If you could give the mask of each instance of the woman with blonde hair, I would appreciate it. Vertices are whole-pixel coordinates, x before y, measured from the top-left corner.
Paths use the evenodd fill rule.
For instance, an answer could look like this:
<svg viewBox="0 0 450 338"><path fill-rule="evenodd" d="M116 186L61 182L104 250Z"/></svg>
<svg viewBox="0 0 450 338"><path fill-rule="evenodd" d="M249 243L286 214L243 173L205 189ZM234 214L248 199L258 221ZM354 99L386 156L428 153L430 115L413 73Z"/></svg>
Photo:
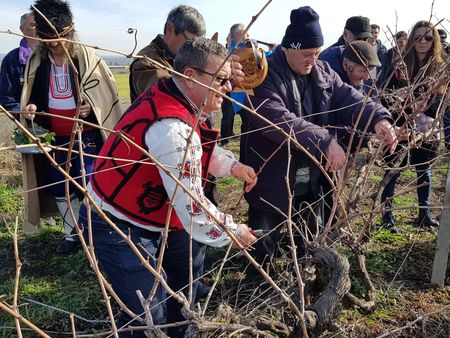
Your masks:
<svg viewBox="0 0 450 338"><path fill-rule="evenodd" d="M390 167L398 166L401 161L400 168L410 165L414 166L417 176L417 190L419 210L417 221L417 226L430 227L439 225L438 221L433 218L430 209L431 181L431 165L437 154L439 143L439 133L435 119L443 96L445 92L445 83L439 81L441 72L445 71L445 66L442 57L442 48L438 32L434 25L427 21L420 21L415 24L410 33L403 57L403 62L397 64L387 86L387 98L391 97L395 99L386 99L386 103L396 119L396 124L401 141L395 154L385 157ZM381 201L384 205L383 220L383 227L397 233L392 212L392 200L394 196L395 184L401 172L386 170L385 177L391 176L383 190ZM414 139L420 145L413 147L409 146Z"/></svg>

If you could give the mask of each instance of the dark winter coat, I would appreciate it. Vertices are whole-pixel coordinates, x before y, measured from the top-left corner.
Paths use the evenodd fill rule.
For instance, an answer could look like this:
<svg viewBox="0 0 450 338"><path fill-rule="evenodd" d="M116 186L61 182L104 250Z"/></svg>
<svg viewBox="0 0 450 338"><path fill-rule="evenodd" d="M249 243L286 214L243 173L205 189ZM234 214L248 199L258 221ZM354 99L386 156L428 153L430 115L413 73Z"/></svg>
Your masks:
<svg viewBox="0 0 450 338"><path fill-rule="evenodd" d="M19 111L20 107L20 100L24 76L24 73L26 64L22 64L19 59L19 48L14 49L5 56L2 62L0 74L0 104L6 109L10 111Z"/></svg>
<svg viewBox="0 0 450 338"><path fill-rule="evenodd" d="M258 113L280 127L288 134L292 132L300 144L313 156L321 162L331 140L334 136L340 140L348 138L348 132L341 127L353 128L359 118L358 129L363 130L368 125L368 132L372 132L375 124L383 119L390 119L390 114L385 108L360 94L354 88L343 82L327 63L318 61L308 77L310 86L301 100L297 83L298 75L294 74L287 63L283 50L279 46L269 59L269 71L264 83L255 89L251 100L254 107L259 107ZM284 145L265 165L258 178L258 184L245 196L250 205L258 208L275 212L264 200L286 212L288 208L288 196L285 178L288 172L288 146ZM250 113L250 129L255 131L248 134L247 158L246 162L257 171L286 138L282 133L271 128L267 128L268 124ZM321 170L310 161L306 154L291 145L292 158L289 169L289 182L292 189L296 172L299 167L310 166L311 182L319 182L313 178L323 176ZM313 186L311 191L317 191L318 187Z"/></svg>
<svg viewBox="0 0 450 338"><path fill-rule="evenodd" d="M133 61L130 67L129 86L130 84L130 100L132 102L141 94L153 86L160 78L170 78L171 74L168 70L161 68L147 60L143 58L138 58ZM153 41L139 52L138 55L147 57L158 62L168 68L172 70L175 56L170 50L164 40L164 35L157 35Z"/></svg>
<svg viewBox="0 0 450 338"><path fill-rule="evenodd" d="M384 73L387 72L387 68L389 65L388 53L387 49L382 43L379 39L376 43L377 45L377 53L378 59L379 59L382 66L381 67L377 67L376 74L377 79L378 79L377 83L378 85L381 83L379 79L384 78Z"/></svg>
<svg viewBox="0 0 450 338"><path fill-rule="evenodd" d="M343 54L346 46L344 45L339 45L341 46L337 46L331 47L322 52L319 56L319 60L328 62L333 70L338 73L342 80L343 79L347 78L347 75L343 67Z"/></svg>

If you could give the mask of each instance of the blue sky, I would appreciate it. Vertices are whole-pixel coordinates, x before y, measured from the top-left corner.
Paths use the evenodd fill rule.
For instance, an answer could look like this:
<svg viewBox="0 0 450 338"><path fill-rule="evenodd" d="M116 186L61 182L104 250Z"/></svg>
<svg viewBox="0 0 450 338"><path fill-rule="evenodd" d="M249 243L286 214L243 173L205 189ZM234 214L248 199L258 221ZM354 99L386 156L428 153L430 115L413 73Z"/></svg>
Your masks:
<svg viewBox="0 0 450 338"><path fill-rule="evenodd" d="M205 18L207 25L207 35L211 36L215 31L219 32L219 41L224 42L230 26L238 22L248 24L253 16L262 8L267 0L228 0L224 1L210 0L192 0L186 2L169 0L70 0L74 12L76 28L81 42L119 50L128 53L133 49L133 37L125 33L128 27L138 28L138 48L142 48L150 42L156 34L162 33L165 20L170 9L180 4L188 4L198 9ZM319 13L326 46L334 43L342 32L346 19L354 15L361 15L369 17L372 23L378 23L386 33L388 25L392 31L401 30L409 30L417 20L428 20L431 15L433 23L444 18L442 25L450 31L450 0L436 0L432 12L432 1L378 0L373 1L349 0L331 1L319 0L308 2L289 0L273 0L250 30L251 37L266 41L280 42L289 23L290 10L308 4ZM0 24L0 32L9 29L18 33L20 15L27 11L32 2L24 0L0 0L0 13L2 17ZM0 53L5 53L17 46L19 37L0 34ZM389 45L386 36L382 33L381 38Z"/></svg>

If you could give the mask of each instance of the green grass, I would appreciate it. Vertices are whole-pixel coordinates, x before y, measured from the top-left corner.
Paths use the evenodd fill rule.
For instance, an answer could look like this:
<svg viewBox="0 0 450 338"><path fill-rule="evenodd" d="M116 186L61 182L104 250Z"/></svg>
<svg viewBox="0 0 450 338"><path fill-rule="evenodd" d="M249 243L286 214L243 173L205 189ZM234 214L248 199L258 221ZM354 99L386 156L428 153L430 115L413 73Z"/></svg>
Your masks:
<svg viewBox="0 0 450 338"><path fill-rule="evenodd" d="M44 277L22 277L19 284L20 296L19 302L23 304L20 309L21 313L35 322L43 329L63 331L70 331L70 321L69 314L37 304L32 301L48 304L55 308L61 309L85 318L92 319L104 312L104 307L99 289L91 278L86 278L86 275L63 274L59 277L52 278ZM14 279L12 278L0 285L0 294L5 294L10 295L7 300L11 303L11 296L13 293ZM12 317L4 314L0 314L0 322L4 325L15 325ZM31 303L28 299L32 299Z"/></svg>
<svg viewBox="0 0 450 338"><path fill-rule="evenodd" d="M219 193L222 193L228 190L229 192L229 187L242 187L242 181L234 177L230 176L230 177L219 179L217 181L217 185Z"/></svg>
<svg viewBox="0 0 450 338"><path fill-rule="evenodd" d="M409 178L414 179L416 178L416 174L414 170L408 169L403 171L402 171L401 175L402 175Z"/></svg>
<svg viewBox="0 0 450 338"><path fill-rule="evenodd" d="M416 172L415 170L407 169L401 173L401 175L408 178L409 180L407 181L416 182L417 176ZM441 169L443 168L439 169L433 169L433 174L442 173L446 174L447 169ZM439 183L438 182L438 178L437 180L436 175L432 175L431 182L433 184Z"/></svg>
<svg viewBox="0 0 450 338"><path fill-rule="evenodd" d="M127 72L121 72L119 73L114 73L114 75L119 93L120 100L123 102L124 101L129 102L130 98L130 93L129 95L130 90L129 85L129 73Z"/></svg>
<svg viewBox="0 0 450 338"><path fill-rule="evenodd" d="M391 233L390 231L386 230L381 230L376 232L372 235L372 239L373 243L377 243L379 244L381 243L391 245L398 245L399 243L403 243L407 242L407 239L406 239L400 234Z"/></svg>
<svg viewBox="0 0 450 338"><path fill-rule="evenodd" d="M394 207L395 208L399 208L411 206L416 205L417 203L415 195L399 195L395 196L393 201ZM400 210L395 210L398 216L403 217L408 215L412 211L409 209L398 209ZM414 188L413 193L415 193L415 189Z"/></svg>
<svg viewBox="0 0 450 338"><path fill-rule="evenodd" d="M19 301L21 314L43 329L61 332L70 330L70 324L69 315L27 301L29 299L71 312L89 319L105 318L105 308L97 281L83 253L79 252L72 255L64 256L55 254L55 249L58 242L62 237L63 228L59 217L55 218L57 222L56 226L50 226L41 221L40 232L27 238L23 235L21 225L23 217L23 196L21 192L21 183L22 179L20 173L6 171L0 178L0 260L1 264L0 275L0 295L3 295L2 300L11 304L13 295L15 268L15 259L13 249L13 237L16 215L19 221L18 236L19 255L22 265L19 287ZM0 311L0 337L16 337L15 330L7 330L2 328L15 325L12 317ZM77 321L77 326L82 330L90 330L92 324ZM25 332L24 337L34 337Z"/></svg>
<svg viewBox="0 0 450 338"><path fill-rule="evenodd" d="M0 176L0 215L21 215L23 208L23 197L20 193L22 181L21 175L8 173L6 173Z"/></svg>
<svg viewBox="0 0 450 338"><path fill-rule="evenodd" d="M22 195L17 192L17 189L9 187L0 186L0 213L3 214L16 215L20 214L23 209L23 199Z"/></svg>
<svg viewBox="0 0 450 338"><path fill-rule="evenodd" d="M380 183L382 181L383 177L382 175L378 175L374 173L368 175L368 180L369 180L375 183Z"/></svg>
<svg viewBox="0 0 450 338"><path fill-rule="evenodd" d="M65 332L70 331L70 322L69 315L57 310L30 302L28 299L50 305L51 307L58 308L88 319L104 319L106 314L101 292L94 274L90 268L84 253L80 251L71 255L62 256L54 254L54 249L62 234L62 225L52 227L43 225L40 232L36 235L24 238L21 234L18 242L20 259L23 265L19 282L19 301L21 314L43 329L52 331ZM12 303L14 283L15 260L12 248L12 225L8 224L1 228L0 252L3 266L0 272L0 294L5 296L2 300ZM0 311L0 327L7 326L15 326L12 317ZM77 320L77 329L82 330L91 330L92 324ZM7 332L0 332L1 337L8 337Z"/></svg>

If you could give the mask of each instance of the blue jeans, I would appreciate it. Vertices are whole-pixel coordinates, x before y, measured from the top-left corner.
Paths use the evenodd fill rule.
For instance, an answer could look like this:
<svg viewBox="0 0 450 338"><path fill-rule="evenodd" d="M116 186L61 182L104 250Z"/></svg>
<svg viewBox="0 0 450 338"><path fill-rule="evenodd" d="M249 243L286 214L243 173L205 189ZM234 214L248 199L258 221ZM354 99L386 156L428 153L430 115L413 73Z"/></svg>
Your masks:
<svg viewBox="0 0 450 338"><path fill-rule="evenodd" d="M438 150L438 143L424 143L421 147L410 151L410 160L412 165L414 165L417 177L417 187L418 205L422 207L430 207L431 183L431 178L432 174L431 169L431 161L435 158ZM385 208L392 208L392 200L394 196L396 182L401 173L398 173L391 178L386 184L381 195L381 203L385 202ZM392 211L383 213L383 218L387 221L393 221ZM407 159L406 157L401 166L407 165ZM388 175L389 171L385 171L385 177Z"/></svg>
<svg viewBox="0 0 450 338"><path fill-rule="evenodd" d="M429 199L431 194L431 169L421 170L418 168L422 166L416 166L417 182L417 190L418 202L419 206L429 207L430 203ZM386 201L385 208L392 208L392 198L394 197L395 189L396 182L400 174L396 174L398 175L394 175L384 188L381 199L382 202ZM385 171L385 177L388 173L388 171ZM386 217L390 217L387 214Z"/></svg>
<svg viewBox="0 0 450 338"><path fill-rule="evenodd" d="M136 294L136 290L140 290L143 296L147 298L154 283L154 276L144 267L126 242L96 213L92 211L92 228L95 251L101 267L116 293L127 306L131 310L136 314L142 314L144 310ZM167 247L164 254L163 267L169 286L176 292L189 284L189 236L184 230L169 232ZM130 239L147 259L151 265L155 267L155 260L158 256L161 242L161 233L150 231L136 227L127 222L110 216L111 220L123 231L130 234ZM158 291L152 302L151 311L154 324L171 323L186 320L181 313L181 305L173 298L166 299L165 293L160 286ZM205 250L205 246L192 240L193 278L199 278L202 272ZM79 224L85 226L84 237L88 243L86 208L83 204L80 210ZM168 336L173 337L183 337L187 326L168 329ZM128 323L133 318L122 312L117 323L118 328ZM132 333L121 333L120 337L131 337L135 338L146 337L142 331ZM195 298L197 283L193 284L193 300ZM130 325L142 325L141 323L134 321ZM188 287L182 290L187 297Z"/></svg>
<svg viewBox="0 0 450 338"><path fill-rule="evenodd" d="M99 151L103 143L103 142L99 129L94 129L94 130L83 132L82 136L83 152L90 155L96 155ZM52 183L64 181L65 177L46 159L45 160L44 168L45 180L44 184L52 184ZM76 177L81 176L81 165L79 155L72 153L70 161L70 169L69 173L72 177ZM49 194L56 197L65 197L65 182L56 184L52 185L46 188L46 189ZM64 170L67 162L67 151L57 150L51 153L55 160ZM93 172L95 158L92 157L84 156L84 169L88 175ZM67 149L71 138L67 136L57 136L55 144ZM79 143L77 138L75 138L73 150L78 151L79 149ZM69 184L69 190L71 194L79 191L71 184ZM83 183L81 177L76 180L79 184ZM87 182L88 182L90 176L86 176Z"/></svg>

